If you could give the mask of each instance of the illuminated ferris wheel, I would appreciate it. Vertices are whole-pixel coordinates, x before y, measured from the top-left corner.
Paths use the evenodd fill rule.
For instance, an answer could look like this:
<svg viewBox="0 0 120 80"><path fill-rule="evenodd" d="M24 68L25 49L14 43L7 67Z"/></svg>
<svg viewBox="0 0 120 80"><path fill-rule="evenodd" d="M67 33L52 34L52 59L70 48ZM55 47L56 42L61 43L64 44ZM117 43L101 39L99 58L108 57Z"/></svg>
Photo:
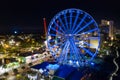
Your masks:
<svg viewBox="0 0 120 80"><path fill-rule="evenodd" d="M47 39L48 49L49 47L50 52L53 56L58 62L58 63L63 64L77 65L78 66L88 63L92 60L93 60L96 55L98 52L100 40L100 35L98 26L94 19L87 13L79 9L75 9L74 8L70 9L67 9L62 11L55 15L49 24L48 28Z"/></svg>

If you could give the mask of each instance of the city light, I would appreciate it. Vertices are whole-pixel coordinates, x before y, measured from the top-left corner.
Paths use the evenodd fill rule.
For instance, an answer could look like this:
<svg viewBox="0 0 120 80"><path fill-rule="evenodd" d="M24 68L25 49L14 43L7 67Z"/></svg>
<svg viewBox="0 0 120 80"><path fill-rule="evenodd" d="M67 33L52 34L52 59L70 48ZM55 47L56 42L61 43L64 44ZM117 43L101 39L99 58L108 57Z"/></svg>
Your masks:
<svg viewBox="0 0 120 80"><path fill-rule="evenodd" d="M116 61L117 58L119 58L119 54L117 50L116 51L116 55L117 55L113 60L114 66L115 64L116 68L110 75L110 76L109 80L113 80L113 77L118 75L117 74L117 73L119 69L119 66L117 62Z"/></svg>
<svg viewBox="0 0 120 80"><path fill-rule="evenodd" d="M119 76L120 72L119 73L120 51L120 28L119 22L120 10L119 6L119 2L110 0L106 1L107 0L99 0L91 2L91 0L85 1L87 0L81 0L77 1L73 0L69 0L68 2L64 0L56 0L53 2L50 0L47 1L45 0L30 1L22 0L18 2L17 0L6 2L9 0L5 1L1 0L1 7L0 20L0 79L3 80L39 80L37 79L44 80L119 80ZM6 3L10 3L7 6Z"/></svg>
<svg viewBox="0 0 120 80"><path fill-rule="evenodd" d="M19 32L15 31L13 32L16 34Z"/></svg>

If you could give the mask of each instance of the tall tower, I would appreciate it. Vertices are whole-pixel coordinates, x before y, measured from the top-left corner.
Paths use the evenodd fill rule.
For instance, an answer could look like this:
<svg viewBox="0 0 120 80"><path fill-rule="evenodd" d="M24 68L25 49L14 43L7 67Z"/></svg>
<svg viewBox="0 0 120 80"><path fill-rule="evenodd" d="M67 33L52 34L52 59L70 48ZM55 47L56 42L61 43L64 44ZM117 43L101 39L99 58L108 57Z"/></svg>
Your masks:
<svg viewBox="0 0 120 80"><path fill-rule="evenodd" d="M113 37L114 31L113 26L114 22L113 21L109 21L109 36L111 39L112 40L114 39L114 35Z"/></svg>
<svg viewBox="0 0 120 80"><path fill-rule="evenodd" d="M44 33L46 39L47 33L47 29L46 18L43 18L44 28Z"/></svg>
<svg viewBox="0 0 120 80"><path fill-rule="evenodd" d="M105 35L103 36L108 36L112 41L114 38L114 26L113 28L114 22L110 20L111 21L105 20L101 20L100 29L101 27L101 32L105 33L103 34L107 34L109 35Z"/></svg>

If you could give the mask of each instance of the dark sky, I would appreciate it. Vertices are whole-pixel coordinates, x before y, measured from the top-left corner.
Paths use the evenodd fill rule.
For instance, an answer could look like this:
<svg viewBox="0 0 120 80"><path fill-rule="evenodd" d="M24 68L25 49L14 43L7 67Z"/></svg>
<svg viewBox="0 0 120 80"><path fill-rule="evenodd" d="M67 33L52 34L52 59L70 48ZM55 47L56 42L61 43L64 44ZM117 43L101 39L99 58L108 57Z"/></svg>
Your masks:
<svg viewBox="0 0 120 80"><path fill-rule="evenodd" d="M49 23L51 18L57 13L62 10L70 8L77 8L87 12L96 20L99 25L101 19L115 20L114 21L116 26L118 27L120 24L120 4L118 0L3 0L1 1L0 2L0 31L3 32L10 32L11 30L18 29L38 31L43 28L43 22L42 18L45 17L47 18L47 26Z"/></svg>

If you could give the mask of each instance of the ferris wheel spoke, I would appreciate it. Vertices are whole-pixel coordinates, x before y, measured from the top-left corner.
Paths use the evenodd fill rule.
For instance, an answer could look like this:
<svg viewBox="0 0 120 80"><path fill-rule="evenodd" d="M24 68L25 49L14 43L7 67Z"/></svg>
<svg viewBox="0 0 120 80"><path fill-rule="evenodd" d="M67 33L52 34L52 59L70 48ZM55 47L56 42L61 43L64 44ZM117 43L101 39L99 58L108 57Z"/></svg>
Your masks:
<svg viewBox="0 0 120 80"><path fill-rule="evenodd" d="M74 48L71 46L70 47L71 52L70 55L70 59L72 60L76 60L74 59L77 58L72 56L76 55Z"/></svg>
<svg viewBox="0 0 120 80"><path fill-rule="evenodd" d="M60 22L64 30L66 30L65 25L63 23L61 18L59 17L58 19Z"/></svg>
<svg viewBox="0 0 120 80"><path fill-rule="evenodd" d="M68 23L66 14L64 14L64 17L67 29L70 29L68 27Z"/></svg>
<svg viewBox="0 0 120 80"><path fill-rule="evenodd" d="M88 46L94 46L94 45L87 42L84 42L84 44L86 44Z"/></svg>
<svg viewBox="0 0 120 80"><path fill-rule="evenodd" d="M75 46L71 49L73 49L73 54L74 54L76 59L80 61L81 57L78 50L76 46Z"/></svg>
<svg viewBox="0 0 120 80"><path fill-rule="evenodd" d="M68 43L65 51L66 51L65 54L65 58L64 60L66 63L68 55L69 44L71 43Z"/></svg>
<svg viewBox="0 0 120 80"><path fill-rule="evenodd" d="M77 60L75 59L79 60L80 56L79 58L78 52L75 47L71 46L71 48L70 48L72 51L72 55L71 56L75 56L71 59L73 60ZM75 55L73 55L73 54L74 54Z"/></svg>
<svg viewBox="0 0 120 80"><path fill-rule="evenodd" d="M84 21L87 16L87 14L85 14L83 18L81 20L77 26L73 31L73 35L76 31L81 25Z"/></svg>
<svg viewBox="0 0 120 80"><path fill-rule="evenodd" d="M61 62L62 61L63 61L65 57L65 55L67 51L68 48L67 47L69 46L68 42L69 41L65 42L64 47L61 53L59 58Z"/></svg>
<svg viewBox="0 0 120 80"><path fill-rule="evenodd" d="M94 31L98 30L98 28L94 28L94 29L89 30L85 32L82 32L85 34L90 33Z"/></svg>
<svg viewBox="0 0 120 80"><path fill-rule="evenodd" d="M56 26L56 27L60 28L61 31L65 34L64 30L61 28L62 27L57 24L59 23L54 22Z"/></svg>
<svg viewBox="0 0 120 80"><path fill-rule="evenodd" d="M61 46L60 44L60 48L65 47L63 46L67 43L64 42L64 44L63 42Z"/></svg>
<svg viewBox="0 0 120 80"><path fill-rule="evenodd" d="M83 47L80 47L85 51L87 51L85 52L91 56L95 55L90 51Z"/></svg>
<svg viewBox="0 0 120 80"><path fill-rule="evenodd" d="M71 39L70 38L71 48L73 49L73 53L74 51L77 58L78 56L78 61L80 57L81 59L81 57L77 48L75 45L74 41Z"/></svg>
<svg viewBox="0 0 120 80"><path fill-rule="evenodd" d="M53 36L56 37L58 35L54 34L50 33L52 34L49 34L49 36Z"/></svg>
<svg viewBox="0 0 120 80"><path fill-rule="evenodd" d="M71 31L72 23L72 11L70 14L70 29Z"/></svg>
<svg viewBox="0 0 120 80"><path fill-rule="evenodd" d="M54 28L52 26L51 28L52 30L62 35L64 34Z"/></svg>
<svg viewBox="0 0 120 80"><path fill-rule="evenodd" d="M84 26L76 32L73 34L77 34L84 29L94 22L94 20L92 20L89 22Z"/></svg>
<svg viewBox="0 0 120 80"><path fill-rule="evenodd" d="M74 29L79 16L79 13L78 13L75 18L73 25L71 30L73 31Z"/></svg>

